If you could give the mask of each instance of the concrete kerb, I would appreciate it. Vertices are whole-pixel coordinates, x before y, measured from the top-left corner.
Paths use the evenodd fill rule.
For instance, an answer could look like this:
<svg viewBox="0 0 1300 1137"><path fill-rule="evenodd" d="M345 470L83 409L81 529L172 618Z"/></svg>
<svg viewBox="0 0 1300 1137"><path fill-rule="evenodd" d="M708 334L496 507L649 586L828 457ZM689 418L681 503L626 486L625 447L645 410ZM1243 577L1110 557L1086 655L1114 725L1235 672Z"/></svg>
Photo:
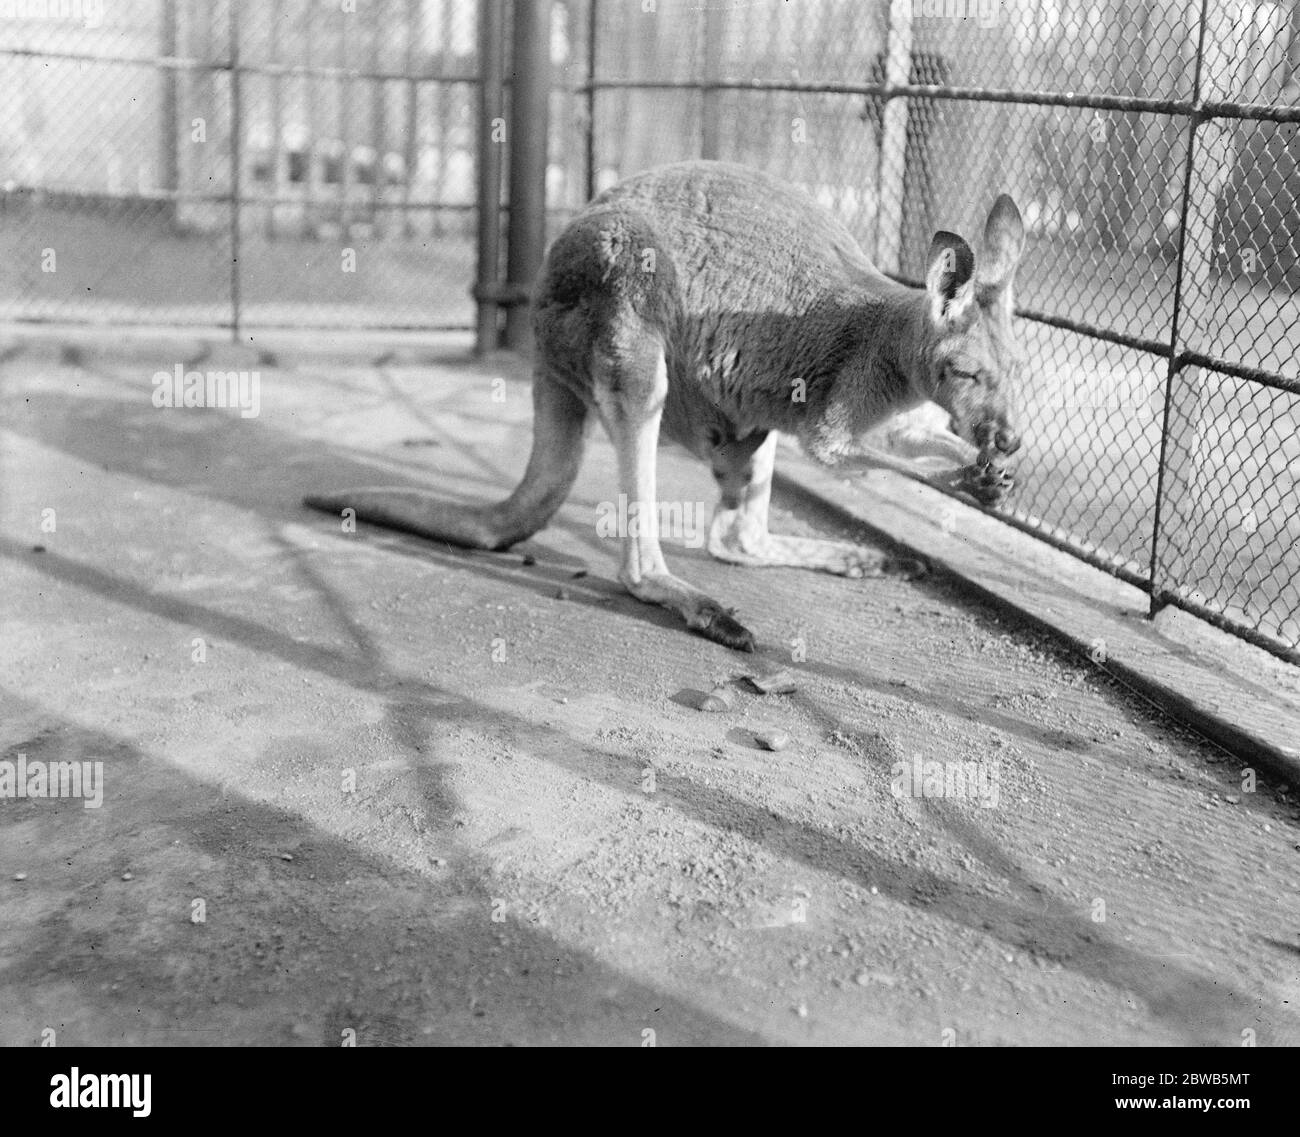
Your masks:
<svg viewBox="0 0 1300 1137"><path fill-rule="evenodd" d="M776 478L777 492L827 523L863 528L878 542L925 561L973 597L1050 636L1176 720L1243 761L1300 790L1300 671L1182 612L1164 613L1154 621L1147 619L1147 596L1138 590L983 513L890 470L876 470L852 482L793 453L785 453Z"/></svg>

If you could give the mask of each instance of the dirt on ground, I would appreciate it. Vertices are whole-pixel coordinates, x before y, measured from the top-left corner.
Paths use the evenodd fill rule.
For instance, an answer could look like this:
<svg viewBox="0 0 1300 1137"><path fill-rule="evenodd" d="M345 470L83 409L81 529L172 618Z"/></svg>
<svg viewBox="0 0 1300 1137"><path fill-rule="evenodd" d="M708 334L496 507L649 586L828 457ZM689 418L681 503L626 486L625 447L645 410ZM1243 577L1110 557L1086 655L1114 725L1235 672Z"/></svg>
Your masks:
<svg viewBox="0 0 1300 1137"><path fill-rule="evenodd" d="M60 1044L781 1044L1300 1044L1300 812L1294 796L1152 710L1089 662L975 604L945 578L849 580L793 570L740 569L710 560L689 524L665 548L677 573L735 607L760 638L757 656L739 655L683 631L667 613L631 600L615 580L617 541L597 531L600 504L618 501L611 450L594 435L580 483L552 526L507 554L472 553L304 510L303 493L363 484L418 484L467 502L504 496L522 471L531 431L528 383L504 361L472 362L459 342L434 361L260 360L260 412L152 406L152 376L190 358L166 345L67 354L28 346L0 360L2 610L0 760L103 763L103 800L0 797L0 1044L37 1044L52 1029ZM661 495L704 523L713 498L710 473L678 450L661 451ZM763 695L743 677L788 669L797 690ZM778 499L773 530L813 533ZM700 711L700 695L721 685L731 708ZM791 744L767 751L756 736L779 728Z"/></svg>

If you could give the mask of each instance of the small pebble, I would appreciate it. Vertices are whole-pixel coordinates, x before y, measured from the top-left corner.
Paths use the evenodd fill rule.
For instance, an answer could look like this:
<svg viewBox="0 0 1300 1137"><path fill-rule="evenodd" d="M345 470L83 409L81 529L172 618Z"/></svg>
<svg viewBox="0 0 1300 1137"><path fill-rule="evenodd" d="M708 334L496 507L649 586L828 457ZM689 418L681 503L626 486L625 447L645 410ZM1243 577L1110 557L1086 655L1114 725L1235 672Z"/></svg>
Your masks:
<svg viewBox="0 0 1300 1137"><path fill-rule="evenodd" d="M788 733L779 729L755 731L755 741L764 748L771 751L780 751L790 745L791 739Z"/></svg>
<svg viewBox="0 0 1300 1137"><path fill-rule="evenodd" d="M19 882L27 880L27 874L22 872L18 872L13 876L13 880Z"/></svg>
<svg viewBox="0 0 1300 1137"><path fill-rule="evenodd" d="M732 697L725 687L716 687L700 700L698 710L717 713L732 710Z"/></svg>
<svg viewBox="0 0 1300 1137"><path fill-rule="evenodd" d="M121 876L121 881L131 881L133 878L133 873L129 872L124 872Z"/></svg>
<svg viewBox="0 0 1300 1137"><path fill-rule="evenodd" d="M789 672L782 670L765 676L746 676L747 680L762 694L789 694L798 690L798 686Z"/></svg>
<svg viewBox="0 0 1300 1137"><path fill-rule="evenodd" d="M280 854L280 859L286 861L293 861L294 859L293 855L289 853L285 852L285 853Z"/></svg>

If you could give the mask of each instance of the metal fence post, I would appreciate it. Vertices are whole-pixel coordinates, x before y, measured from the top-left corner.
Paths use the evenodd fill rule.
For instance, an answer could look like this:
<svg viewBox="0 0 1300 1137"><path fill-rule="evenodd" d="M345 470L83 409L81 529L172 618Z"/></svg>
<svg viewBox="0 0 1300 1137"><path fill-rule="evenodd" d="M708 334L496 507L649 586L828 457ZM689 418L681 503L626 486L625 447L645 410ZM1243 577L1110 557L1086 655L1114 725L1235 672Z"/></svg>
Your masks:
<svg viewBox="0 0 1300 1137"><path fill-rule="evenodd" d="M587 131L585 153L585 200L590 201L596 196L596 100L597 94L594 84L596 79L598 27L598 0L588 0L587 53L586 125Z"/></svg>
<svg viewBox="0 0 1300 1137"><path fill-rule="evenodd" d="M239 256L240 252L241 168L242 153L241 140L243 127L239 46L239 0L230 0L229 34L230 38L229 53L231 76L230 82L231 114L230 142L231 146L231 263L230 276L231 298L231 341L238 342L239 337L241 308Z"/></svg>
<svg viewBox="0 0 1300 1137"><path fill-rule="evenodd" d="M703 18L703 75L701 101L701 158L715 160L720 156L721 91L709 84L722 78L725 47L726 11L720 6L705 4Z"/></svg>
<svg viewBox="0 0 1300 1137"><path fill-rule="evenodd" d="M475 294L476 304L476 352L480 354L497 349L499 338L498 304L495 292L498 287L502 166L502 142L497 127L502 122L504 61L504 0L482 0L479 13L478 44L480 77L477 152L477 261Z"/></svg>
<svg viewBox="0 0 1300 1137"><path fill-rule="evenodd" d="M1160 580L1160 544L1172 483L1184 492L1200 493L1203 476L1206 388L1197 368L1183 361L1183 323L1196 323L1195 315L1204 316L1212 301L1208 295L1213 280L1214 230L1219 183L1229 165L1230 128L1203 115L1202 104L1230 97L1233 74L1230 26L1208 27L1212 16L1228 23L1225 15L1202 0L1193 89L1193 108L1189 119L1168 369L1166 379L1149 570L1151 588L1149 615L1154 616L1167 602ZM1189 295L1197 299L1199 311L1188 321Z"/></svg>
<svg viewBox="0 0 1300 1137"><path fill-rule="evenodd" d="M883 108L879 163L876 247L876 264L885 270L895 272L900 270L905 191L908 100L903 97L891 97L886 100ZM911 82L912 32L912 0L892 0L889 9L885 74L885 84L905 86Z"/></svg>
<svg viewBox="0 0 1300 1137"><path fill-rule="evenodd" d="M516 0L514 11L511 107L508 240L508 283L512 295L506 318L506 346L519 352L528 349L531 337L531 307L523 298L531 289L541 267L545 245L546 173L547 169L550 79L551 0Z"/></svg>
<svg viewBox="0 0 1300 1137"><path fill-rule="evenodd" d="M179 161L180 139L179 99L178 90L180 79L177 69L169 68L161 73L162 93L162 139L161 159L163 187L172 195L169 204L169 222L175 227L180 212L177 198L180 188ZM179 34L177 13L173 5L164 5L162 9L161 53L164 57L173 59L178 57Z"/></svg>

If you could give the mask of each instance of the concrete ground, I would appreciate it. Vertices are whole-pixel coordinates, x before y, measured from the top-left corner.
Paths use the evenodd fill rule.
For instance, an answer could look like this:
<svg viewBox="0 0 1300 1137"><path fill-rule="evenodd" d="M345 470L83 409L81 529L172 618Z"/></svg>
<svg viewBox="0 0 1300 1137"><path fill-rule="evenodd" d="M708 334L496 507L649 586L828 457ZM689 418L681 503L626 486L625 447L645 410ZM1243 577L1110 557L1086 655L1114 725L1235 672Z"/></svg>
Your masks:
<svg viewBox="0 0 1300 1137"><path fill-rule="evenodd" d="M260 363L261 413L153 407L151 376L198 357L174 345L141 343L71 354L27 345L0 358L1 760L103 762L103 801L0 798L0 1043L167 1043L359 1043L614 1044L1293 1044L1300 1042L1300 811L1293 799L1115 687L1103 673L961 595L943 579L854 581L790 570L745 570L714 563L685 530L667 549L677 572L735 606L761 639L759 656L741 656L681 631L667 614L626 597L614 578L616 542L597 533L599 505L617 500L611 451L597 435L571 500L550 528L508 554L470 553L305 511L303 492L389 481L478 502L505 494L523 468L530 434L528 385L514 362L471 363L464 341L433 357L391 356L373 366L317 354ZM690 518L713 501L709 472L677 450L662 451L661 492ZM982 796L892 791L899 770L919 761L979 771ZM761 696L735 677L779 665L795 673L796 693ZM716 715L695 709L693 694L727 682L734 706ZM777 726L793 738L780 753L759 749L754 732ZM812 532L778 500L774 529ZM245 350L198 366L254 366Z"/></svg>

